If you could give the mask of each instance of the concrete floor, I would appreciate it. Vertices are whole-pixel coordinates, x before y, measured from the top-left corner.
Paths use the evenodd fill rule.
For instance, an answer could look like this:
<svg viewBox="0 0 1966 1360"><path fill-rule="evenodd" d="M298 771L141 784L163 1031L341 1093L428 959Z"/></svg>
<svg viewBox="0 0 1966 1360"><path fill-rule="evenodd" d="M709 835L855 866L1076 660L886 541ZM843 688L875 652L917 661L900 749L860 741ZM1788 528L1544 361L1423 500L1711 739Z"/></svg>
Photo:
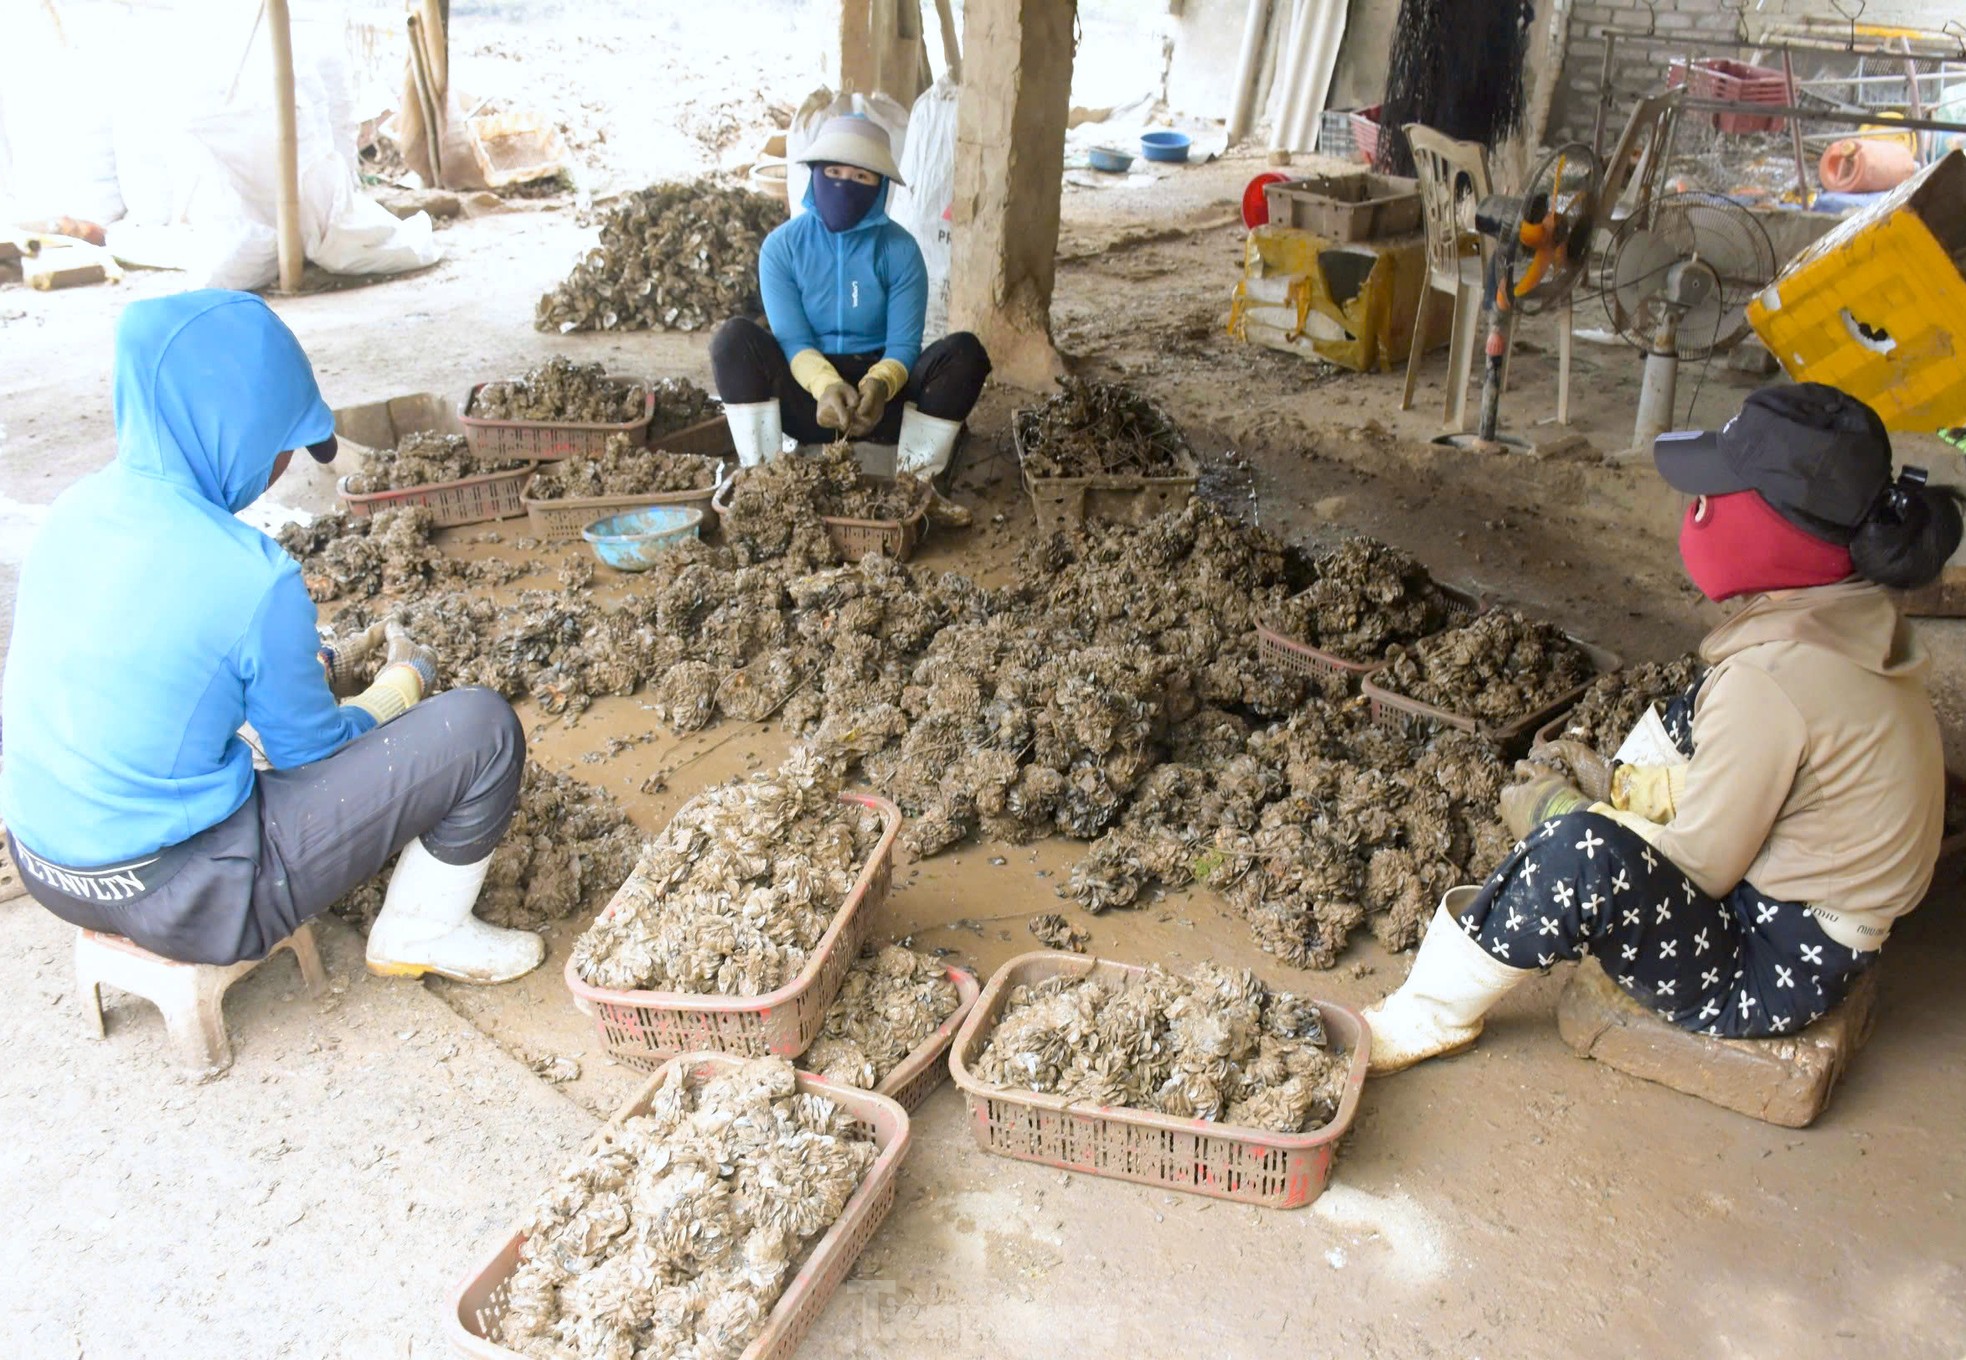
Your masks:
<svg viewBox="0 0 1966 1360"><path fill-rule="evenodd" d="M1329 1191L1309 1211L1268 1213L988 1158L968 1140L962 1101L946 1087L921 1112L896 1211L802 1353L818 1356L1232 1356L1957 1356L1965 1349L1966 1011L1955 998L1966 949L1954 879L1892 939L1876 1036L1821 1122L1805 1132L1766 1127L1569 1057L1548 1014L1562 974L1534 981L1505 1004L1476 1053L1371 1085ZM10 1356L436 1356L443 1292L636 1078L605 1060L557 978L576 921L558 930L547 968L516 986L485 991L379 982L361 974L351 939L329 928L336 996L323 1005L301 995L284 960L241 985L229 1012L240 1063L220 1081L194 1086L165 1069L156 1014L125 1000L106 1044L81 1039L63 930L28 902L0 904L0 1023L11 1057L0 1083L0 1176L20 1230L0 1250L0 1354ZM1476 580L1638 658L1673 654L1705 626L1678 580L1668 536L1674 506L1643 468L1436 453L1425 446L1440 399L1435 358L1415 412L1397 413L1397 377L1317 374L1298 361L1247 351L1221 334L1241 236L1223 223L1247 164L1203 168L1151 190L1070 194L1058 313L1061 342L1097 372L1126 375L1172 407L1212 458L1233 445L1249 458L1252 514L1300 539L1359 529L1408 546L1445 578ZM421 389L449 393L560 351L648 372L709 376L702 336L543 337L529 327L533 299L570 261L583 235L562 213L523 212L447 228L450 259L414 280L280 302L336 405ZM114 451L108 397L109 332L122 302L175 287L170 276L133 275L120 290L0 294L0 568L18 554L39 506ZM1052 842L1013 852L982 845L902 869L877 927L990 969L1028 946L1022 920L1046 909L1077 848ZM778 750L777 732L729 725L586 762L607 736L652 726L633 697L605 701L574 728L527 714L542 760L613 789L651 830L695 787ZM1214 897L1196 893L1090 921L1096 952L1133 961L1217 958L1331 999L1362 1005L1396 983L1406 964L1363 942L1325 975L1280 968ZM1005 523L929 549L928 565L999 561L1030 524L1003 451L1011 393L988 395L963 495ZM1625 351L1588 349L1577 430L1603 450L1628 426L1637 365ZM1534 329L1517 364L1511 420L1547 417L1555 385ZM1960 635L1950 624L1924 630L1941 655L1949 744L1960 742ZM583 1074L556 1091L514 1059L574 1056ZM1723 415L1742 393L1716 372L1699 394L1700 419ZM667 792L634 793L658 769Z"/></svg>

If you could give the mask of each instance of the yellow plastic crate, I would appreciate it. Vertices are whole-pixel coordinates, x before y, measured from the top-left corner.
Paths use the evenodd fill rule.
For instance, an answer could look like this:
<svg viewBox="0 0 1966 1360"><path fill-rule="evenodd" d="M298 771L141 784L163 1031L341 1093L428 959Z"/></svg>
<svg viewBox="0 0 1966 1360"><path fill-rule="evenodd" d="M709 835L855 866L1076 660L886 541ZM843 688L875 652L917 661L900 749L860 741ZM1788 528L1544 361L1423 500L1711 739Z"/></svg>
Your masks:
<svg viewBox="0 0 1966 1360"><path fill-rule="evenodd" d="M1955 150L1859 215L1849 219L1793 260L1749 307L1749 324L1794 380L1829 384L1869 402L1891 429L1928 431L1966 423L1966 154Z"/></svg>
<svg viewBox="0 0 1966 1360"><path fill-rule="evenodd" d="M1355 371L1390 370L1407 358L1421 289L1427 285L1424 240L1419 234L1379 241L1340 242L1297 228L1268 224L1250 231L1246 248L1245 271L1235 290L1229 331L1239 339L1318 358Z"/></svg>

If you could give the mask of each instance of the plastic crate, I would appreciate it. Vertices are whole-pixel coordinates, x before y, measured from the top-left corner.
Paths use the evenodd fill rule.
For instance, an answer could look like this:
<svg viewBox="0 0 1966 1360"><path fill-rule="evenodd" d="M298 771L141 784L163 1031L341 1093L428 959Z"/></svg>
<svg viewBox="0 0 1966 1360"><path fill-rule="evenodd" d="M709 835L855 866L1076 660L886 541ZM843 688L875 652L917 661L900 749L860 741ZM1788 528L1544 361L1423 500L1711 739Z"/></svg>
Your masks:
<svg viewBox="0 0 1966 1360"><path fill-rule="evenodd" d="M1543 725L1566 714L1588 688L1591 681L1584 682L1533 711L1506 724L1491 724L1474 716L1437 707L1384 688L1375 675L1363 679L1362 692L1369 700L1373 721L1386 722L1400 715L1413 716L1478 734L1506 752L1526 749L1527 740ZM1618 655L1566 632L1564 636L1584 651L1599 676L1616 670L1623 663Z"/></svg>
<svg viewBox="0 0 1966 1360"><path fill-rule="evenodd" d="M894 1205L897 1171L911 1143L908 1113L889 1098L798 1073L799 1090L831 1099L871 1130L879 1154L833 1224L808 1251L800 1267L769 1312L764 1329L741 1354L741 1360L786 1360L793 1355ZM473 1360L524 1360L520 1354L488 1339L508 1306L510 1280L520 1264L525 1235L520 1227L504 1239L451 1293L442 1324L452 1353ZM625 1120L645 1112L665 1072L659 1070L634 1098L615 1115L588 1146L590 1152L602 1146ZM720 1053L691 1053L670 1060L689 1068L689 1080L698 1084L741 1060Z"/></svg>
<svg viewBox="0 0 1966 1360"><path fill-rule="evenodd" d="M1361 160L1354 136L1352 124L1352 112L1326 109L1320 116L1319 134L1316 148L1317 154L1340 160Z"/></svg>
<svg viewBox="0 0 1966 1360"><path fill-rule="evenodd" d="M868 520L830 516L820 516L835 549L846 562L855 562L877 551L899 563L910 560L926 533L927 512L933 492L931 488L924 487L920 503L910 515L900 520ZM719 517L728 513L738 474L734 473L717 488L712 504ZM863 484L884 480L863 474L861 480Z"/></svg>
<svg viewBox="0 0 1966 1360"><path fill-rule="evenodd" d="M914 1050L875 1087L876 1093L889 1097L912 1115L949 1075L948 1064L943 1060L962 1025L975 1006L981 991L977 978L966 969L950 966L946 974L958 989L959 1003L956 1009L930 1037Z"/></svg>
<svg viewBox="0 0 1966 1360"><path fill-rule="evenodd" d="M1026 455L1023 427L1026 410L1019 410L1012 419L1012 435L1024 487L1030 497L1041 535L1075 531L1091 519L1140 524L1166 511L1181 508L1195 492L1200 477L1192 456L1182 452L1179 459L1184 470L1174 475L1158 477L1117 474L1095 474L1083 477L1033 477L1023 466Z"/></svg>
<svg viewBox="0 0 1966 1360"><path fill-rule="evenodd" d="M584 528L601 519L627 511L655 506L673 506L700 509L704 515L706 529L714 526L712 503L718 489L726 479L725 466L719 463L711 487L690 491L576 498L540 499L524 496L522 502L529 519L531 535L543 542L555 543L579 540Z"/></svg>
<svg viewBox="0 0 1966 1360"><path fill-rule="evenodd" d="M636 420L625 422L590 422L487 419L470 414L486 382L473 385L459 418L473 453L482 459L517 458L551 461L575 455L598 457L604 452L607 439L614 434L626 435L634 445L645 445L655 409L655 395L645 388L644 413ZM635 383L635 379L611 376L607 381L621 387Z"/></svg>
<svg viewBox="0 0 1966 1360"><path fill-rule="evenodd" d="M1380 121L1383 105L1374 105L1362 109L1350 111L1348 115L1357 158L1369 164L1377 163L1381 140L1382 130Z"/></svg>
<svg viewBox="0 0 1966 1360"><path fill-rule="evenodd" d="M1266 626L1258 625L1258 655L1279 670L1316 679L1331 676L1350 678L1362 677L1380 669L1384 661L1356 662L1316 647ZM1436 582L1454 621L1448 627L1457 627L1481 613L1486 606L1478 595Z"/></svg>
<svg viewBox="0 0 1966 1360"><path fill-rule="evenodd" d="M520 467L447 482L372 493L354 493L347 490L347 476L336 482L340 499L351 519L365 520L386 511L415 507L429 508L434 528L454 527L517 517L526 513L522 494L537 465L529 460Z"/></svg>
<svg viewBox="0 0 1966 1360"><path fill-rule="evenodd" d="M1295 1208L1312 1202L1327 1184L1337 1145L1355 1118L1369 1058L1369 1029L1360 1013L1332 1002L1317 1001L1329 1039L1350 1053L1350 1068L1338 1109L1327 1126L1306 1134L1281 1134L1115 1106L1076 1103L1056 1095L999 1088L977 1080L968 1067L982 1052L1013 989L1062 975L1130 979L1146 974L1142 967L1054 951L1037 951L1009 960L990 980L955 1041L950 1062L952 1078L965 1093L974 1137L984 1151L1063 1169L1185 1191L1264 1207Z"/></svg>
<svg viewBox="0 0 1966 1360"><path fill-rule="evenodd" d="M1416 233L1421 227L1421 201L1417 180L1364 171L1291 179L1265 187L1270 223L1305 230L1326 240L1345 243L1383 239Z"/></svg>
<svg viewBox="0 0 1966 1360"><path fill-rule="evenodd" d="M885 897L890 883L892 848L903 819L896 805L875 795L842 793L840 799L876 810L884 822L882 834L846 898L797 977L771 992L751 997L601 988L580 979L570 956L563 973L578 1008L593 1018L607 1054L626 1065L649 1071L677 1052L714 1051L749 1057L776 1056L792 1059L803 1053L818 1036L824 1018L866 936L869 918ZM601 914L604 918L615 909L613 900Z"/></svg>
<svg viewBox="0 0 1966 1360"><path fill-rule="evenodd" d="M1684 60L1674 60L1669 66L1668 87L1685 86L1693 98L1781 106L1788 104L1788 81L1784 72L1725 59L1700 59L1693 62L1690 81ZM1715 129L1728 134L1776 132L1786 129L1786 119L1735 112L1717 112L1705 115Z"/></svg>

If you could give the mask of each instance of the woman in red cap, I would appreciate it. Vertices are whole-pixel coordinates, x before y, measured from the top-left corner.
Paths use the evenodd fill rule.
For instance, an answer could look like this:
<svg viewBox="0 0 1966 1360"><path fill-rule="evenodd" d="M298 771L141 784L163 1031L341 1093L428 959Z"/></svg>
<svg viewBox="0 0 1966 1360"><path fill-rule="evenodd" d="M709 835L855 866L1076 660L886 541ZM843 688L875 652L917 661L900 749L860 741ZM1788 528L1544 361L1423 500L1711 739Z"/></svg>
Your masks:
<svg viewBox="0 0 1966 1360"><path fill-rule="evenodd" d="M1882 948L1894 920L1921 901L1932 874L1942 830L1944 771L1939 729L1923 680L1928 661L1885 588L1914 588L1934 580L1961 540L1960 494L1927 486L1922 468L1893 475L1889 435L1869 406L1828 386L1806 384L1761 389L1721 431L1664 435L1654 461L1669 484L1695 498L1683 521L1679 551L1691 579L1709 599L1745 602L1699 649L1709 668L1691 694L1669 706L1652 751L1640 756L1638 733L1613 763L1566 743L1578 785L1540 768L1503 794L1502 811L1520 842L1483 885L1455 888L1442 900L1405 983L1370 1009L1373 1072L1389 1072L1472 1045L1488 1010L1530 972L1589 951L1628 994L1672 1024L1715 1037L1760 1037L1796 1032L1837 1004Z"/></svg>

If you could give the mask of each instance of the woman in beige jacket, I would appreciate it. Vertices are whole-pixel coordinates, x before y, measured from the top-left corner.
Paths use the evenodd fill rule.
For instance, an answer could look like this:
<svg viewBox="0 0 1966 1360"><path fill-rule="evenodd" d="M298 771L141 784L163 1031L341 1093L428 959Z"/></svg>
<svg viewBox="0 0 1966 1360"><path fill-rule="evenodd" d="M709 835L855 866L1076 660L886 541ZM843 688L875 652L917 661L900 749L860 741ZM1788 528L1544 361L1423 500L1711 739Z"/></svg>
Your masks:
<svg viewBox="0 0 1966 1360"><path fill-rule="evenodd" d="M1918 904L1930 881L1942 828L1944 773L1940 734L1924 682L1927 660L1885 587L1912 588L1934 580L1962 537L1959 494L1927 487L1920 468L1893 477L1889 436L1870 407L1830 387L1808 384L1761 389L1721 431L1667 435L1654 448L1660 474L1694 499L1681 528L1680 553L1693 582L1711 599L1746 601L1700 648L1709 669L1691 694L1669 706L1663 726L1675 751L1626 765L1574 758L1580 785L1541 769L1503 794L1503 814L1521 840L1484 885L1453 889L1440 905L1405 984L1366 1012L1372 1027L1372 1070L1385 1073L1471 1045L1493 1004L1530 972L1589 951L1629 994L1671 1023L1712 1036L1757 1037L1796 1032L1836 1004L1876 957L1895 919Z"/></svg>

